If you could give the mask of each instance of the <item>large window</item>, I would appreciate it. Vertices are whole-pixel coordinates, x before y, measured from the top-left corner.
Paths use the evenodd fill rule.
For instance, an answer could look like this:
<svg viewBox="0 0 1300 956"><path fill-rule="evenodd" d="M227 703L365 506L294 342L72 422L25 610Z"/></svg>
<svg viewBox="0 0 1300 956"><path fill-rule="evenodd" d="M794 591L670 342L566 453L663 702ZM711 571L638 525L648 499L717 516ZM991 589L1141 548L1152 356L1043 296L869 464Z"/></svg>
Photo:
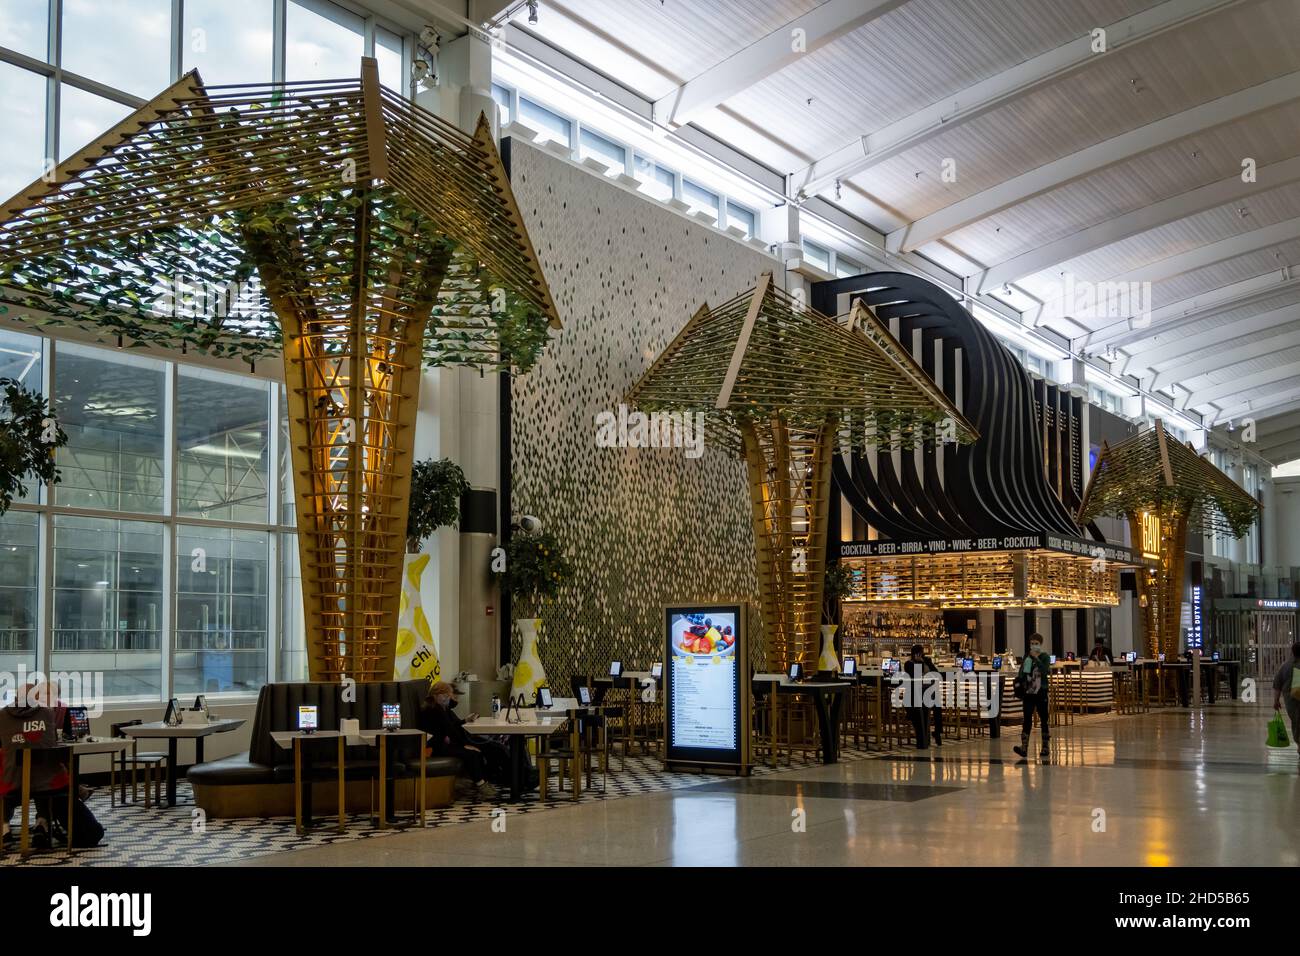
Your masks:
<svg viewBox="0 0 1300 956"><path fill-rule="evenodd" d="M271 392L267 383L181 366L177 382L177 514L208 519L263 523L267 522L270 439L269 402Z"/></svg>
<svg viewBox="0 0 1300 956"><path fill-rule="evenodd" d="M42 386L43 352L41 338L13 332L0 328L0 378L14 379L27 389L41 394L44 390ZM15 496L15 501L33 503L40 502L41 487L36 483L27 480L24 484L27 493Z"/></svg>
<svg viewBox="0 0 1300 956"><path fill-rule="evenodd" d="M176 620L173 670L174 690L176 694L203 694L254 692L266 682L268 665L268 627L270 562L268 533L222 528L181 526L177 530L176 576Z"/></svg>
<svg viewBox="0 0 1300 956"><path fill-rule="evenodd" d="M715 224L718 222L720 211L720 200L717 194L683 177L682 184L682 199L689 205L691 212L703 212L710 217Z"/></svg>
<svg viewBox="0 0 1300 956"><path fill-rule="evenodd" d="M401 37L382 28L377 28L375 38L374 54L377 60L381 84L404 96L409 85L404 69L403 42Z"/></svg>
<svg viewBox="0 0 1300 956"><path fill-rule="evenodd" d="M277 565L280 618L277 636L279 679L289 681L306 680L308 676L305 631L301 593L301 569L297 535L289 531L279 535L279 559Z"/></svg>
<svg viewBox="0 0 1300 956"><path fill-rule="evenodd" d="M12 673L23 667L30 671L35 670L39 643L38 577L39 557L39 514L15 509L0 517L0 669Z"/></svg>
<svg viewBox="0 0 1300 956"><path fill-rule="evenodd" d="M0 62L0 127L3 131L4 144L3 157L0 161L0 193L7 199L42 176L46 154L45 129L47 79L34 72Z"/></svg>
<svg viewBox="0 0 1300 956"><path fill-rule="evenodd" d="M675 194L676 174L673 170L658 164L646 157L637 154L634 165L634 176L642 182L641 190L662 202L672 199Z"/></svg>
<svg viewBox="0 0 1300 956"><path fill-rule="evenodd" d="M592 157L607 166L610 175L625 173L627 152L625 148L602 136L583 127L580 137L579 159Z"/></svg>
<svg viewBox="0 0 1300 956"><path fill-rule="evenodd" d="M0 376L48 393L70 442L55 454L62 482L49 488L33 484L0 521L0 669L100 673L108 699L153 701L195 693L253 693L269 679L305 679L307 672L284 387L264 379L162 360L153 354L59 341L0 328ZM64 159L101 136L140 104L195 67L208 85L357 77L362 54L376 56L382 84L407 95L406 37L374 16L366 17L323 0L0 0L0 201L40 178L50 154ZM50 30L50 13L60 14L60 30Z"/></svg>
<svg viewBox="0 0 1300 956"><path fill-rule="evenodd" d="M271 82L273 77L274 0L185 0L181 38L183 67L186 71L196 68L207 85Z"/></svg>
<svg viewBox="0 0 1300 956"><path fill-rule="evenodd" d="M521 96L519 103L519 120L539 133L538 142L554 141L568 147L572 147L572 125L571 121Z"/></svg>
<svg viewBox="0 0 1300 956"><path fill-rule="evenodd" d="M162 633L165 611L163 578L165 531L163 524L58 514L53 516L53 639L50 671L103 673L105 693L108 698L160 699L162 686Z"/></svg>
<svg viewBox="0 0 1300 956"><path fill-rule="evenodd" d="M58 342L55 369L55 407L70 442L56 453L63 480L55 488L55 502L61 505L124 512L162 513L164 502L164 473L166 398L164 362L112 355L102 350Z"/></svg>
<svg viewBox="0 0 1300 956"><path fill-rule="evenodd" d="M131 107L107 98L65 84L60 90L59 161L66 159L110 129L132 112Z"/></svg>
<svg viewBox="0 0 1300 956"><path fill-rule="evenodd" d="M149 98L161 92L171 81L172 0L62 0L62 68L138 97Z"/></svg>
<svg viewBox="0 0 1300 956"><path fill-rule="evenodd" d="M5 0L0 5L0 46L7 47L34 58L43 60L47 58L49 32L48 28L49 0Z"/></svg>
<svg viewBox="0 0 1300 956"><path fill-rule="evenodd" d="M291 0L287 13L287 40L285 64L286 80L314 80L359 77L360 60L364 50L364 19L323 0Z"/></svg>

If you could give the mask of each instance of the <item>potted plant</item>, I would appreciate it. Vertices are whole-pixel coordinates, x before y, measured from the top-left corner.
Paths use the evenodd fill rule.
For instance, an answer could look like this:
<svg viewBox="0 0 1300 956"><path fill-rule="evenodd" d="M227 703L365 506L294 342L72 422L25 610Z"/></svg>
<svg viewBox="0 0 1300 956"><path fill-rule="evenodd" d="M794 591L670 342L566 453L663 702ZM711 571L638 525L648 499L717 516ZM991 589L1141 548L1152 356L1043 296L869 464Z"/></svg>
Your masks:
<svg viewBox="0 0 1300 956"><path fill-rule="evenodd" d="M413 464L406 533L407 552L404 558L395 658L395 680L426 679L432 684L441 678L441 668L430 626L422 607L421 580L431 555L421 553L422 543L440 528L457 524L459 519L460 499L470 489L461 468L449 459L430 459Z"/></svg>
<svg viewBox="0 0 1300 956"><path fill-rule="evenodd" d="M853 579L851 570L845 565L837 563L827 567L824 578L823 597L823 609L825 622L821 626L821 650L818 667L819 671L836 672L840 671L840 662L834 639L840 619L840 601L853 593Z"/></svg>
<svg viewBox="0 0 1300 956"><path fill-rule="evenodd" d="M572 577L573 569L563 553L559 542L552 532L539 530L515 532L506 544L504 569L495 573L502 588L511 595L512 604L527 616L539 613L541 605L554 599L564 583ZM514 664L510 694L512 698L521 695L531 699L547 681L538 650L538 640L541 621L538 617L526 616L515 619L521 635L520 656Z"/></svg>
<svg viewBox="0 0 1300 956"><path fill-rule="evenodd" d="M54 449L66 445L69 438L56 421L43 396L27 389L14 379L0 379L0 390L4 397L4 405L0 412L0 517L7 512L15 497L27 494L26 480L33 477L43 483L58 483L61 475L55 464Z"/></svg>

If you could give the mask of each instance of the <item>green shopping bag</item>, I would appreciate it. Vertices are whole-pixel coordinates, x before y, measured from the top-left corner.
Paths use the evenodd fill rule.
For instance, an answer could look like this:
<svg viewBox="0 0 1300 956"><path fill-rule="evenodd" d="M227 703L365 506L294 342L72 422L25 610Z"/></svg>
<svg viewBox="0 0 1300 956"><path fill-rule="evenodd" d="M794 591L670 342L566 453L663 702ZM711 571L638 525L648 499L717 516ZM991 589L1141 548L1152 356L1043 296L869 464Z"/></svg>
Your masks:
<svg viewBox="0 0 1300 956"><path fill-rule="evenodd" d="M1267 747L1284 748L1289 747L1290 741L1280 709L1275 714L1268 726Z"/></svg>

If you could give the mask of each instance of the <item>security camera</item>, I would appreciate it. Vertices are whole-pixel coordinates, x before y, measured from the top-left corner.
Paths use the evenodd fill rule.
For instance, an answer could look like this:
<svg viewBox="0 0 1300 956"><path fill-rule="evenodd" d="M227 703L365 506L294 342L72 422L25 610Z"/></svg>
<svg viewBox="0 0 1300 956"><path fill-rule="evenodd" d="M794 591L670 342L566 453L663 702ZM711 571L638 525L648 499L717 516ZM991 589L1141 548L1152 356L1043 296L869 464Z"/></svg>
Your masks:
<svg viewBox="0 0 1300 956"><path fill-rule="evenodd" d="M540 518L532 515L523 515L515 518L512 524L513 529L529 533L538 533L542 528L542 522Z"/></svg>
<svg viewBox="0 0 1300 956"><path fill-rule="evenodd" d="M420 31L419 40L422 47L431 53L436 53L440 52L440 34L432 27L427 26Z"/></svg>

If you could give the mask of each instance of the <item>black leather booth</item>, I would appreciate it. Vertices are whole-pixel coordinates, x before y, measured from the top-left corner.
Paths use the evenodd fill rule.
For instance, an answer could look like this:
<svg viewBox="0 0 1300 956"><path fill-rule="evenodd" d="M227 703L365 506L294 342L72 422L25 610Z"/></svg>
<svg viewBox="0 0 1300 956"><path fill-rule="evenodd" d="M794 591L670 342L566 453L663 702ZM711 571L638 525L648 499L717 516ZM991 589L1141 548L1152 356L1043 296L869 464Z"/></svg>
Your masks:
<svg viewBox="0 0 1300 956"><path fill-rule="evenodd" d="M245 753L192 766L187 776L193 788L196 804L211 816L224 817L285 815L293 812L293 753L274 742L271 732L296 730L300 705L317 705L320 729L337 729L342 719L356 719L363 730L381 727L381 703L400 703L403 728L417 728L419 713L429 685L423 680L347 685L309 682L267 684L261 689L251 727L250 750ZM365 745L346 748L345 762L349 809L367 809L370 781L377 766L377 749ZM454 778L460 768L458 759L432 756L426 760L427 793L430 806L444 806L452 803ZM418 762L418 752L403 753L412 749L406 738L394 738L389 753L392 774L409 780ZM409 788L398 794L398 804L413 798ZM345 692L356 700L344 700ZM327 780L317 786L328 788Z"/></svg>

